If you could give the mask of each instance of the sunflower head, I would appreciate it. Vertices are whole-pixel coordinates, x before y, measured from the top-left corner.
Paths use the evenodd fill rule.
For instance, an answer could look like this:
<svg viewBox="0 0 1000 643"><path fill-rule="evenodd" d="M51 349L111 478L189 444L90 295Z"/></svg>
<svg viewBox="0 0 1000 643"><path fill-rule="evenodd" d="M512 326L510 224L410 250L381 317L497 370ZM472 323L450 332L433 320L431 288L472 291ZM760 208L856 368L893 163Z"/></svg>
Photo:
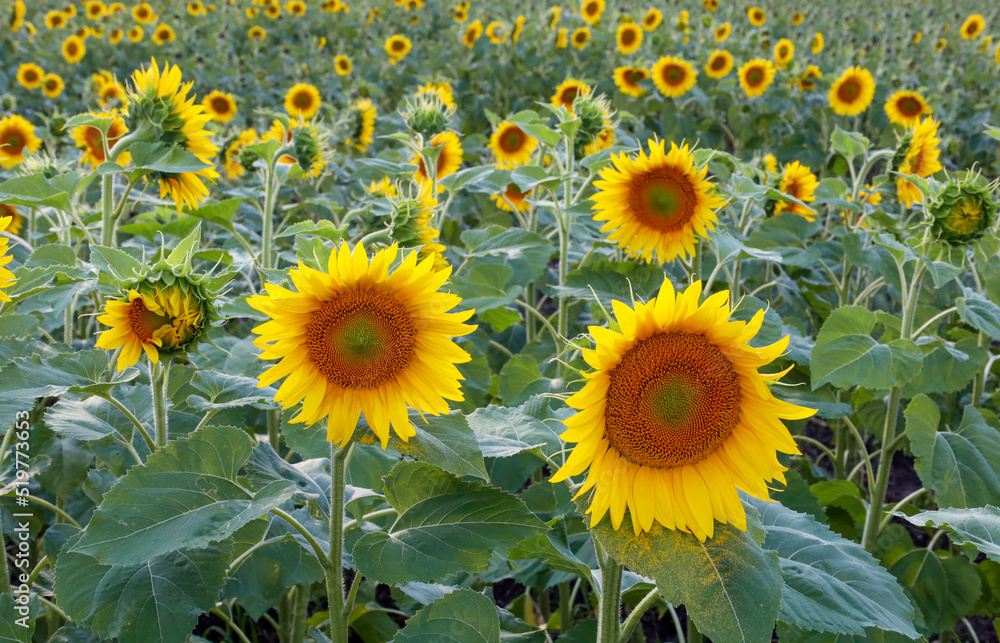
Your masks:
<svg viewBox="0 0 1000 643"><path fill-rule="evenodd" d="M375 121L377 116L377 108L370 99L359 99L348 111L347 118L347 128L349 135L345 143L364 153L373 141Z"/></svg>
<svg viewBox="0 0 1000 643"><path fill-rule="evenodd" d="M489 146L497 160L497 166L501 168L512 168L526 164L530 161L532 155L539 145L536 138L531 136L522 130L520 126L512 122L504 121L496 126L490 140Z"/></svg>
<svg viewBox="0 0 1000 643"><path fill-rule="evenodd" d="M447 128L451 118L455 111L453 107L449 108L437 93L419 93L415 96L408 99L400 111L409 128L427 138L433 137Z"/></svg>
<svg viewBox="0 0 1000 643"><path fill-rule="evenodd" d="M988 184L980 175L968 172L963 178L950 180L928 207L931 218L931 225L938 238L952 245L963 245L968 244L982 237L996 225L998 205L993 193L997 184Z"/></svg>
<svg viewBox="0 0 1000 643"><path fill-rule="evenodd" d="M858 67L852 67L845 70L832 86L828 95L829 103L837 114L851 116L859 114L867 109L873 99L876 87L874 79L869 70Z"/></svg>
<svg viewBox="0 0 1000 643"><path fill-rule="evenodd" d="M778 187L779 191L807 203L815 200L814 192L818 184L817 178L807 166L795 161L786 166ZM780 214L787 211L802 216L811 221L815 220L815 210L806 206L797 203L784 201L775 201L773 210L775 215Z"/></svg>
<svg viewBox="0 0 1000 643"><path fill-rule="evenodd" d="M921 94L910 91L899 91L890 96L885 105L886 114L891 122L906 127L915 127L922 116L931 113L931 109Z"/></svg>
<svg viewBox="0 0 1000 643"><path fill-rule="evenodd" d="M293 157L299 168L311 176L318 176L325 165L324 156L324 150L326 146L324 137L315 127L306 123L299 123L292 131Z"/></svg>
<svg viewBox="0 0 1000 643"><path fill-rule="evenodd" d="M578 95L591 89L589 85L581 81L569 78L556 87L555 92L551 98L551 103L558 107L565 107L571 115L574 111L574 103Z"/></svg>
<svg viewBox="0 0 1000 643"><path fill-rule="evenodd" d="M613 114L610 101L604 94L594 95L593 91L587 91L578 96L574 104L574 109L576 117L580 122L574 143L577 150L581 152L594 141L603 130L614 126L610 119Z"/></svg>
<svg viewBox="0 0 1000 643"><path fill-rule="evenodd" d="M921 177L928 177L943 168L939 160L940 152L940 140L937 136L938 122L927 116L903 137L893 159L893 167L901 174L914 174ZM920 202L924 199L921 192L914 184L899 176L897 180L897 192L899 201L907 207L911 207L913 202Z"/></svg>
<svg viewBox="0 0 1000 643"><path fill-rule="evenodd" d="M7 169L24 162L26 152L33 153L37 151L41 145L41 140L35 134L34 126L26 119L16 114L6 117L0 118L0 166Z"/></svg>
<svg viewBox="0 0 1000 643"><path fill-rule="evenodd" d="M14 258L7 254L9 241L6 237L0 235L0 302L11 302L9 295L4 290L15 284L17 280L14 275L7 267ZM17 232L10 229L15 221L14 217L7 215L5 211L0 211L0 233L7 231L13 234Z"/></svg>

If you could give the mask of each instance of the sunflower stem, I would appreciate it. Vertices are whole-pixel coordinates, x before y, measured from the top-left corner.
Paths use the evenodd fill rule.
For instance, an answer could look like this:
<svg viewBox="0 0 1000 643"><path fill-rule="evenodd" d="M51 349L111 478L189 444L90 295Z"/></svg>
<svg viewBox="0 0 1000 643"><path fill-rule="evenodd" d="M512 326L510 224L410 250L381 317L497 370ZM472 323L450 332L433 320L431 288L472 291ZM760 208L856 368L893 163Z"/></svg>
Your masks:
<svg viewBox="0 0 1000 643"><path fill-rule="evenodd" d="M265 178L265 198L264 209L262 213L262 228L260 258L260 267L266 270L273 269L275 265L272 247L274 230L273 215L278 187L275 180L275 164L280 155L276 154L268 162ZM269 409L266 413L267 432L269 443L276 453L280 453L280 437L281 411L277 409Z"/></svg>
<svg viewBox="0 0 1000 643"><path fill-rule="evenodd" d="M6 544L2 526L2 521L0 521L0 547L3 551L0 554L0 594L10 593L11 589L9 581L9 571L6 558ZM11 424L4 437L0 449L0 467L1 469L10 443L19 423L16 422Z"/></svg>
<svg viewBox="0 0 1000 643"><path fill-rule="evenodd" d="M331 442L331 479L329 524L330 528L330 540L328 558L328 563L325 567L330 619L330 635L332 643L347 643L349 634L349 616L344 594L344 582L342 561L344 542L345 505L344 500L347 468L354 450L354 442L350 442L347 446L338 449L335 443Z"/></svg>
<svg viewBox="0 0 1000 643"><path fill-rule="evenodd" d="M622 628L620 639L620 643L627 643L639 624L643 615L655 604L659 596L659 590L655 587L641 600L629 614Z"/></svg>
<svg viewBox="0 0 1000 643"><path fill-rule="evenodd" d="M687 613L687 643L704 643L704 636L698 629L694 621L691 616L690 612Z"/></svg>
<svg viewBox="0 0 1000 643"><path fill-rule="evenodd" d="M571 628L573 623L572 614L572 606L570 598L571 590L571 584L567 581L559 584L558 588L559 596L560 632L566 633Z"/></svg>
<svg viewBox="0 0 1000 643"><path fill-rule="evenodd" d="M115 238L114 202L113 193L113 175L109 174L101 177L101 187L102 235L101 240L103 246L108 247L116 247Z"/></svg>
<svg viewBox="0 0 1000 643"><path fill-rule="evenodd" d="M165 447L168 442L167 392L170 363L170 357L158 364L151 364L150 370L153 408L154 412L154 439L157 449Z"/></svg>
<svg viewBox="0 0 1000 643"><path fill-rule="evenodd" d="M620 615L620 602L622 575L622 568L611 556L607 554L595 537L594 542L601 571L601 586L598 616L598 628L596 643L618 643L621 634Z"/></svg>

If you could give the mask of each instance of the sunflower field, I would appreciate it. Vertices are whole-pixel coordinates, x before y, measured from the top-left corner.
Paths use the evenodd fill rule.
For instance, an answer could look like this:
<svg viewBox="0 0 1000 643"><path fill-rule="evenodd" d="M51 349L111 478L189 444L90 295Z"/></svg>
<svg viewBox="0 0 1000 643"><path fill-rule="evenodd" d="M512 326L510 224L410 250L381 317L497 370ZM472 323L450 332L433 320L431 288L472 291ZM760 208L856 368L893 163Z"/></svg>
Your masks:
<svg viewBox="0 0 1000 643"><path fill-rule="evenodd" d="M0 0L0 565L0 642L237 643L705 643L997 643L1000 632L1000 352L1000 4L978 0L814 3L780 0L668 2L661 0L119 0Z"/></svg>

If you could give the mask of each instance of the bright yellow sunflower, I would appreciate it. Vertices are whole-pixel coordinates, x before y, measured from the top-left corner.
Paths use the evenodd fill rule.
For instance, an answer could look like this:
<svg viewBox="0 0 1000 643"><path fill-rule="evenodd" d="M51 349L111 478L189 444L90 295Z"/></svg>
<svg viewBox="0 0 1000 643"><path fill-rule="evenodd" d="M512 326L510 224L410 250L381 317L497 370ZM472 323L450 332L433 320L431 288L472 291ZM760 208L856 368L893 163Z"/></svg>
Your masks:
<svg viewBox="0 0 1000 643"><path fill-rule="evenodd" d="M634 23L627 23L619 26L616 35L616 39L618 51L623 54L631 54L638 50L643 40L643 29Z"/></svg>
<svg viewBox="0 0 1000 643"><path fill-rule="evenodd" d="M796 161L786 165L779 187L779 191L807 203L815 200L814 192L818 184L817 178L808 167ZM773 214L777 215L787 211L802 216L810 221L815 221L815 210L797 203L776 201Z"/></svg>
<svg viewBox="0 0 1000 643"><path fill-rule="evenodd" d="M149 24L155 21L158 17L154 12L152 7L147 2L143 1L132 9L132 15L135 21L140 24Z"/></svg>
<svg viewBox="0 0 1000 643"><path fill-rule="evenodd" d="M470 356L450 339L471 333L476 327L464 324L474 312L447 313L461 302L460 297L438 291L452 273L450 268L436 271L431 256L419 262L417 252L409 252L390 275L389 268L397 259L397 245L376 253L370 261L360 243L352 251L346 243L331 254L326 273L301 264L288 272L297 292L266 283L266 294L249 297L248 304L271 319L255 328L255 345L263 350L260 359L281 361L258 376L261 388L286 377L274 399L286 409L303 400L303 406L291 421L311 424L327 417L327 440L345 445L351 438L361 414L386 448L392 430L404 441L416 434L408 416L408 407L436 415L449 412L447 400L463 401L460 383L463 377L454 365L470 361Z"/></svg>
<svg viewBox="0 0 1000 643"><path fill-rule="evenodd" d="M548 9L548 12L551 14L548 25L549 29L555 29L561 17L562 12L562 8L558 6L553 6Z"/></svg>
<svg viewBox="0 0 1000 643"><path fill-rule="evenodd" d="M217 90L214 90L203 98L202 104L212 120L223 123L230 122L235 116L238 110L234 99L231 94Z"/></svg>
<svg viewBox="0 0 1000 643"><path fill-rule="evenodd" d="M14 257L7 254L9 241L10 240L0 234L0 302L10 302L11 298L3 290L15 284L17 280L12 272L6 266L11 263ZM0 217L0 233L5 232L15 219L10 216Z"/></svg>
<svg viewBox="0 0 1000 643"><path fill-rule="evenodd" d="M590 470L576 497L594 490L588 510L593 528L609 511L613 528L620 528L627 508L636 536L652 529L654 521L671 530L689 532L701 541L713 537L716 520L746 531L746 515L737 490L768 500L768 481L784 482L783 470L775 452L800 453L782 420L810 418L816 411L776 399L767 385L789 371L763 375L757 371L779 357L788 346L788 336L769 346L756 348L747 343L760 331L765 311L758 311L749 322L729 320L728 290L711 295L699 306L702 284L698 280L679 294L666 279L655 298L631 307L615 299L613 306L619 330L590 326L596 349L584 351L584 359L594 370L586 374L586 385L566 401L577 413L564 421L568 429L560 437L576 444L565 464L550 479L556 483Z"/></svg>
<svg viewBox="0 0 1000 643"><path fill-rule="evenodd" d="M532 155L538 145L537 139L527 134L516 124L505 121L497 125L491 137L489 146L497 160L497 167L503 169L511 169L529 163Z"/></svg>
<svg viewBox="0 0 1000 643"><path fill-rule="evenodd" d="M356 122L349 138L345 141L347 145L351 145L361 152L365 152L374 139L374 127L377 116L377 108L373 102L369 99L360 99L354 104L353 111Z"/></svg>
<svg viewBox="0 0 1000 643"><path fill-rule="evenodd" d="M707 169L695 167L693 153L686 145L680 149L672 142L669 154L665 150L665 141L649 140L649 156L641 150L634 159L624 154L612 155L612 164L600 171L601 179L594 183L598 191L593 197L594 220L606 222L600 230L634 256L640 256L648 262L655 260L660 264L693 254L696 236L705 236L715 225L717 218L714 210L724 205L725 200L715 195L713 185L706 180Z"/></svg>
<svg viewBox="0 0 1000 643"><path fill-rule="evenodd" d="M788 65L794 57L794 44L786 38L782 38L774 47L774 62L777 69L786 69Z"/></svg>
<svg viewBox="0 0 1000 643"><path fill-rule="evenodd" d="M714 30L714 39L718 42L723 42L730 36L731 32L731 25L729 22L725 22Z"/></svg>
<svg viewBox="0 0 1000 643"><path fill-rule="evenodd" d="M319 91L315 86L305 83L301 83L293 86L286 94L284 105L287 113L292 116L307 119L311 119L318 112L321 102Z"/></svg>
<svg viewBox="0 0 1000 643"><path fill-rule="evenodd" d="M526 23L527 19L524 15L519 15L515 21L515 26L513 31L511 35L511 39L514 44L517 44L523 32L524 27Z"/></svg>
<svg viewBox="0 0 1000 643"><path fill-rule="evenodd" d="M335 64L335 68L338 75L342 76L350 74L353 67L350 59L347 56L339 55L334 58Z"/></svg>
<svg viewBox="0 0 1000 643"><path fill-rule="evenodd" d="M710 56L705 67L706 74L711 78L716 79L721 79L728 75L732 70L734 66L734 61L732 56L727 50L715 50Z"/></svg>
<svg viewBox="0 0 1000 643"><path fill-rule="evenodd" d="M623 66L615 69L614 74L614 82L621 92L626 95L636 97L641 96L646 93L646 89L637 83L649 78L649 72L645 68L630 66Z"/></svg>
<svg viewBox="0 0 1000 643"><path fill-rule="evenodd" d="M24 24L24 20L26 13L26 7L23 0L15 0L13 14L10 23L11 31L16 33L20 31L20 29Z"/></svg>
<svg viewBox="0 0 1000 643"><path fill-rule="evenodd" d="M102 84L98 90L98 104L103 108L107 108L124 104L127 99L127 94L124 89L113 79Z"/></svg>
<svg viewBox="0 0 1000 643"><path fill-rule="evenodd" d="M967 40L972 39L981 34L985 27L985 20L981 14L974 14L969 16L963 24L961 30L961 34L962 38Z"/></svg>
<svg viewBox="0 0 1000 643"><path fill-rule="evenodd" d="M158 45L162 45L167 42L173 42L176 38L174 30L169 25L161 24L155 29L151 39Z"/></svg>
<svg viewBox="0 0 1000 643"><path fill-rule="evenodd" d="M17 80L25 89L35 89L41 86L44 75L43 69L34 63L23 63L18 68L16 75Z"/></svg>
<svg viewBox="0 0 1000 643"><path fill-rule="evenodd" d="M34 126L24 118L15 114L0 119L0 164L3 168L8 169L23 162L25 151L34 152L38 150L42 141L34 134Z"/></svg>
<svg viewBox="0 0 1000 643"><path fill-rule="evenodd" d="M449 265L443 253L447 249L439 241L440 233L435 226L433 221L435 209L438 203L436 198L432 193L428 184L421 184L411 211L413 225L417 239L421 244L418 253L418 258L422 260L428 257L432 258L434 270L439 271L447 269Z"/></svg>
<svg viewBox="0 0 1000 643"><path fill-rule="evenodd" d="M249 29L248 33L248 37L255 40L259 41L263 40L266 36L266 30L259 26L254 26Z"/></svg>
<svg viewBox="0 0 1000 643"><path fill-rule="evenodd" d="M507 26L498 21L493 21L487 25L484 32L493 44L498 45L506 41L508 35Z"/></svg>
<svg viewBox="0 0 1000 643"><path fill-rule="evenodd" d="M809 91L816 87L814 80L822 77L822 73L817 65L810 65L807 68L797 80L800 91Z"/></svg>
<svg viewBox="0 0 1000 643"><path fill-rule="evenodd" d="M107 14L107 8L105 4L99 0L87 0L85 3L85 12L87 17L92 20L98 20Z"/></svg>
<svg viewBox="0 0 1000 643"><path fill-rule="evenodd" d="M409 53L412 47L411 42L407 37L396 34L386 40L384 49L394 63L399 61Z"/></svg>
<svg viewBox="0 0 1000 643"><path fill-rule="evenodd" d="M752 97L761 96L773 82L775 74L775 70L773 65L770 61L763 59L754 59L744 64L738 71L738 75L741 86L748 97Z"/></svg>
<svg viewBox="0 0 1000 643"><path fill-rule="evenodd" d="M49 73L44 76L42 80L42 90L45 95L50 98L56 98L61 95L65 87L65 83L60 75L53 73Z"/></svg>
<svg viewBox="0 0 1000 643"><path fill-rule="evenodd" d="M579 49L584 48L589 41L591 36L589 28L585 27L581 27L573 32L571 39L571 42L573 46Z"/></svg>
<svg viewBox="0 0 1000 643"><path fill-rule="evenodd" d="M63 13L57 10L51 10L46 14L44 22L47 28L51 30L61 28L65 26L67 22L67 16Z"/></svg>
<svg viewBox="0 0 1000 643"><path fill-rule="evenodd" d="M276 2L271 4L266 7L264 12L266 17L273 20L278 18L281 14L281 7Z"/></svg>
<svg viewBox="0 0 1000 643"><path fill-rule="evenodd" d="M890 122L909 128L915 127L923 115L932 113L931 109L921 94L910 91L898 91L889 97L885 104L885 110Z"/></svg>
<svg viewBox="0 0 1000 643"><path fill-rule="evenodd" d="M449 82L433 82L419 86L416 95L418 98L422 96L436 96L447 108L452 109L456 108L453 91Z"/></svg>
<svg viewBox="0 0 1000 643"><path fill-rule="evenodd" d="M614 144L615 136L614 130L607 126L595 135L594 139L584 147L584 156L588 156L609 148ZM605 121L606 125L609 122Z"/></svg>
<svg viewBox="0 0 1000 643"><path fill-rule="evenodd" d="M113 28L109 33L109 42L112 44L116 44L120 42L125 36L125 32L120 28Z"/></svg>
<svg viewBox="0 0 1000 643"><path fill-rule="evenodd" d="M80 62L86 54L86 47L83 39L76 35L72 35L65 40L62 46L62 55L67 62L73 64Z"/></svg>
<svg viewBox="0 0 1000 643"><path fill-rule="evenodd" d="M798 12L793 12L792 17L793 26L797 26L801 25L804 20L804 15Z"/></svg>
<svg viewBox="0 0 1000 643"><path fill-rule="evenodd" d="M18 235L24 227L25 223L25 218L14 206L6 204L0 204L0 219L9 218L10 220L6 230L7 234Z"/></svg>
<svg viewBox="0 0 1000 643"><path fill-rule="evenodd" d="M310 177L319 177L326 165L326 161L323 151L318 144L319 140L318 133L314 126L303 120L292 119L290 121L288 130L280 120L274 119L271 128L262 136L261 141L277 140L286 145L293 143L298 135L299 138L305 137L316 144L301 157L290 154L283 154L279 157L278 162L287 165L297 165Z"/></svg>
<svg viewBox="0 0 1000 643"><path fill-rule="evenodd" d="M593 26L598 23L605 9L605 0L582 0L580 7L580 15L586 23Z"/></svg>
<svg viewBox="0 0 1000 643"><path fill-rule="evenodd" d="M196 0L187 3L187 11L190 15L194 16L198 16L206 14L207 12L201 0Z"/></svg>
<svg viewBox="0 0 1000 643"><path fill-rule="evenodd" d="M499 209L508 212L513 211L515 209L520 212L525 212L529 209L530 205L525 199L531 195L531 190L522 193L515 183L508 184L502 195L498 194L491 195L491 199Z"/></svg>
<svg viewBox="0 0 1000 643"><path fill-rule="evenodd" d="M753 26L761 26L765 24L766 20L765 12L760 7L751 6L747 10L748 19Z"/></svg>
<svg viewBox="0 0 1000 643"><path fill-rule="evenodd" d="M559 28L557 34L556 43L556 47L562 49L566 48L568 45L568 30L565 28Z"/></svg>
<svg viewBox="0 0 1000 643"><path fill-rule="evenodd" d="M469 24L464 33L463 38L463 44L471 49L479 38L480 38L483 32L483 26L481 20L477 20Z"/></svg>
<svg viewBox="0 0 1000 643"><path fill-rule="evenodd" d="M825 40L823 34L820 32L816 32L811 42L811 51L813 55L819 54L823 49L825 45Z"/></svg>
<svg viewBox="0 0 1000 643"><path fill-rule="evenodd" d="M642 21L643 28L647 31L653 31L658 27L662 20L662 12L655 8L651 8L646 13Z"/></svg>
<svg viewBox="0 0 1000 643"><path fill-rule="evenodd" d="M431 139L429 146L434 147L441 147L436 163L436 176L438 181L458 170L462 163L464 153L458 135L450 130L439 133ZM415 154L412 162L418 166L414 176L418 183L431 183L423 158L420 154ZM438 192L444 191L439 183Z"/></svg>
<svg viewBox="0 0 1000 643"><path fill-rule="evenodd" d="M669 56L659 58L650 71L654 83L663 96L670 97L679 97L687 93L696 83L697 71L685 60Z"/></svg>
<svg viewBox="0 0 1000 643"><path fill-rule="evenodd" d="M129 30L127 34L128 39L132 42L138 42L143 40L144 35L144 31L141 26L136 25Z"/></svg>
<svg viewBox="0 0 1000 643"><path fill-rule="evenodd" d="M846 69L834 83L829 91L828 98L830 105L837 114L851 116L859 114L869 106L873 99L875 91L875 82L871 74L868 70L857 66Z"/></svg>
<svg viewBox="0 0 1000 643"><path fill-rule="evenodd" d="M307 6L300 0L290 0L285 6L286 10L290 15L298 17L304 15L307 10Z"/></svg>
<svg viewBox="0 0 1000 643"><path fill-rule="evenodd" d="M224 159L224 168L229 178L237 178L245 173L245 169L240 161L240 154L246 146L255 143L258 139L258 135L255 129L251 128L242 132L230 143L225 152Z"/></svg>
<svg viewBox="0 0 1000 643"><path fill-rule="evenodd" d="M940 52L947 47L948 42L946 38L940 38L935 44L934 48L935 52Z"/></svg>
<svg viewBox="0 0 1000 643"><path fill-rule="evenodd" d="M906 154L897 172L904 174L912 174L922 177L928 177L941 170L943 166L939 161L940 152L939 145L941 141L937 134L939 123L928 117L919 122L910 134L910 141ZM897 196L900 203L910 208L914 202L923 202L923 196L918 187L900 176L897 180Z"/></svg>
<svg viewBox="0 0 1000 643"><path fill-rule="evenodd" d="M859 201L864 204L877 205L881 203L882 199L882 194L869 183L864 189L859 190ZM852 225L859 225L864 228L868 227L864 212L858 214L858 219L855 221L851 218L855 215L849 210L840 211L840 216L844 218L846 222ZM854 201L849 194L845 200L849 202Z"/></svg>
<svg viewBox="0 0 1000 643"><path fill-rule="evenodd" d="M578 95L586 93L590 91L590 86L581 81L570 78L565 80L556 88L555 92L551 98L551 104L564 107L571 113L573 113L573 104Z"/></svg>

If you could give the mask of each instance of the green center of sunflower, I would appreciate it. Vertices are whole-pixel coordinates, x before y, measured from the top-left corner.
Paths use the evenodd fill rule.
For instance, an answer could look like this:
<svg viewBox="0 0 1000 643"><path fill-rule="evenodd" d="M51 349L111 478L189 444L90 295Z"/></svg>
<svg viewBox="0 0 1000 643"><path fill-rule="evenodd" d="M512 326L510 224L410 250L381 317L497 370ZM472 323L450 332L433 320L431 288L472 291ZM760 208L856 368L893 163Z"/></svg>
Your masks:
<svg viewBox="0 0 1000 643"><path fill-rule="evenodd" d="M970 199L966 199L954 207L951 211L946 222L946 227L952 232L964 235L968 234L977 230L982 219L982 205L976 200Z"/></svg>
<svg viewBox="0 0 1000 643"><path fill-rule="evenodd" d="M645 75L643 71L636 69L634 69L629 71L625 74L626 80L631 83L637 83L642 80L645 79Z"/></svg>
<svg viewBox="0 0 1000 643"><path fill-rule="evenodd" d="M859 82L854 79L849 79L842 84L838 89L837 94L842 101L851 102L859 96L861 89Z"/></svg>
<svg viewBox="0 0 1000 643"><path fill-rule="evenodd" d="M633 179L629 195L631 210L643 225L662 231L675 231L685 226L694 214L697 198L692 181L682 171L669 167L661 167Z"/></svg>
<svg viewBox="0 0 1000 643"><path fill-rule="evenodd" d="M610 372L605 413L605 436L618 453L635 464L660 468L673 468L701 461L718 448L732 433L740 419L741 388L740 377L727 357L703 336L679 332L655 334L638 342L622 355L620 363Z"/></svg>

